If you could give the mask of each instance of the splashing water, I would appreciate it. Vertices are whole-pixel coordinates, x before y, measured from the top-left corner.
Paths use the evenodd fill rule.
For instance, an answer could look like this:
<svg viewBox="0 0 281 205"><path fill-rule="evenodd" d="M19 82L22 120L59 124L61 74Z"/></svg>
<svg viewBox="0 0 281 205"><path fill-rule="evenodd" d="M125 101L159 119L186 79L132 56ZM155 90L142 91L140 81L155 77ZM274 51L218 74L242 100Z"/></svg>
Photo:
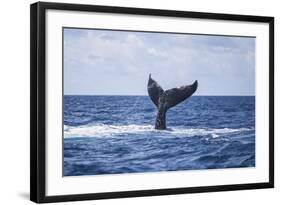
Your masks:
<svg viewBox="0 0 281 205"><path fill-rule="evenodd" d="M154 130L154 123L156 112L155 108L148 97L144 96L65 96L64 113L64 175L68 176L125 173L205 169L243 167L255 167L255 97L202 97L194 96L182 104L171 109L167 114L167 130Z"/></svg>

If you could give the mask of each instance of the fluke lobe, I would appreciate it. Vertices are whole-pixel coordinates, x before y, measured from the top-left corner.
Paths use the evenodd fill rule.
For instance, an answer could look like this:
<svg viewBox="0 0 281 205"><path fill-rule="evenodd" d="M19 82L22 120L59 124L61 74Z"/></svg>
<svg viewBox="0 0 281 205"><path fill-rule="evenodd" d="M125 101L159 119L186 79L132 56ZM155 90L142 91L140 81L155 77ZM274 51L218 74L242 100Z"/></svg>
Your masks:
<svg viewBox="0 0 281 205"><path fill-rule="evenodd" d="M155 124L155 129L163 130L166 129L166 112L167 112L169 108L173 107L187 99L189 97L197 90L198 84L197 80L192 84L190 85L182 86L178 88L174 88L164 91L161 87L156 81L151 78L151 74L150 73L147 87L148 93L151 99L157 108L158 110L157 116Z"/></svg>

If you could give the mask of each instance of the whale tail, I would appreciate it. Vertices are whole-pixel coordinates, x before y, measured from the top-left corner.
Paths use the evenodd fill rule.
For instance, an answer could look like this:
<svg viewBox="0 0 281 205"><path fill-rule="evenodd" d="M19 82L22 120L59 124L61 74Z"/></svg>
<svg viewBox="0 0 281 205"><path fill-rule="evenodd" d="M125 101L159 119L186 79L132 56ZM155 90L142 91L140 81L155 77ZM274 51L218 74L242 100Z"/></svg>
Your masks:
<svg viewBox="0 0 281 205"><path fill-rule="evenodd" d="M173 107L187 99L189 97L197 90L198 84L197 80L192 84L190 85L182 86L178 88L174 88L164 91L161 87L155 80L151 78L151 74L150 73L147 88L148 89L148 93L153 103L154 103L158 110L155 126L155 129L159 129L161 130L166 129L166 112L172 107Z"/></svg>

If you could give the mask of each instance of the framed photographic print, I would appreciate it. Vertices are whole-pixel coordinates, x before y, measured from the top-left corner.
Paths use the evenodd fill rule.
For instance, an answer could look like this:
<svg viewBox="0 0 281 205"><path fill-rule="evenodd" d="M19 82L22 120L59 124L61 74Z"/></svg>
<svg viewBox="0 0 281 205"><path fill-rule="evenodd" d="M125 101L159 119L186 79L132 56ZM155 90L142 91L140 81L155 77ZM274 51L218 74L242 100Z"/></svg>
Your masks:
<svg viewBox="0 0 281 205"><path fill-rule="evenodd" d="M274 188L274 17L222 14L120 7L39 2L31 5L31 164L30 199L35 202L52 202L175 194L265 188Z"/></svg>

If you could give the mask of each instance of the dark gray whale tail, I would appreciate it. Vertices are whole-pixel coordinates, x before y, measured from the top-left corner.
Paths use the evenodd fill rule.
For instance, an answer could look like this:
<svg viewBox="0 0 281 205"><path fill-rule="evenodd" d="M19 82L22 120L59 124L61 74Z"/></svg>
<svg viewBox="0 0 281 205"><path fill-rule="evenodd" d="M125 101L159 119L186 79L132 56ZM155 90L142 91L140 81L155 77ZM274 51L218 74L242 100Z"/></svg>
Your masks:
<svg viewBox="0 0 281 205"><path fill-rule="evenodd" d="M173 107L187 99L189 97L197 90L198 84L197 79L193 84L185 86L182 86L178 88L174 88L164 91L161 87L156 81L151 78L151 74L150 73L147 87L149 95L151 99L157 108L158 110L157 116L155 124L155 129L157 129L161 130L166 129L166 112L167 112L169 108Z"/></svg>

